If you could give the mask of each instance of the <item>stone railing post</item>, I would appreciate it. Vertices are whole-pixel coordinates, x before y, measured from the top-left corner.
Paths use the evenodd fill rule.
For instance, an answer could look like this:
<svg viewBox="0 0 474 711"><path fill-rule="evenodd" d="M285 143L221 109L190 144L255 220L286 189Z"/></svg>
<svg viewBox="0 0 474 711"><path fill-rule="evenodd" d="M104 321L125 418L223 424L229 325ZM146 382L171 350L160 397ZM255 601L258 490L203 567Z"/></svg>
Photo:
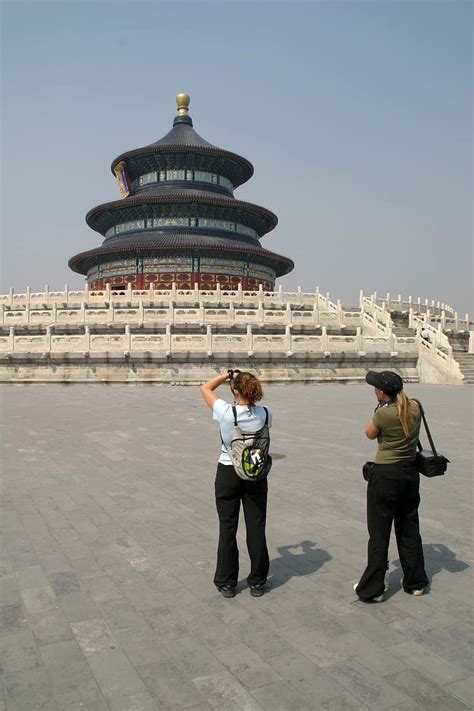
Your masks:
<svg viewBox="0 0 474 711"><path fill-rule="evenodd" d="M112 323L114 322L115 314L115 310L112 302L111 301L108 303L107 316L107 323Z"/></svg>
<svg viewBox="0 0 474 711"><path fill-rule="evenodd" d="M222 293L221 286L219 282L217 282L215 293L216 292L217 303L218 302L220 304L222 300Z"/></svg>
<svg viewBox="0 0 474 711"><path fill-rule="evenodd" d="M440 322L443 330L447 329L446 328L446 313L444 309L441 312L441 320Z"/></svg>
<svg viewBox="0 0 474 711"><path fill-rule="evenodd" d="M264 303L264 295L263 286L261 282L260 282L258 286L258 301L259 305Z"/></svg>
<svg viewBox="0 0 474 711"><path fill-rule="evenodd" d="M459 330L459 320L458 313L457 310L454 314L454 330L457 331Z"/></svg>
<svg viewBox="0 0 474 711"><path fill-rule="evenodd" d="M285 346L287 355L290 356L292 355L292 340L291 327L292 326L289 325L285 326Z"/></svg>
<svg viewBox="0 0 474 711"><path fill-rule="evenodd" d="M205 307L202 301L199 301L199 322L201 326L203 326L205 322Z"/></svg>
<svg viewBox="0 0 474 711"><path fill-rule="evenodd" d="M69 299L69 285L66 283L64 287L64 291L63 293L64 297L63 299L67 306Z"/></svg>
<svg viewBox="0 0 474 711"><path fill-rule="evenodd" d="M90 327L89 325L85 325L84 330L84 352L87 354L91 353L90 352L91 341L90 340Z"/></svg>
<svg viewBox="0 0 474 711"><path fill-rule="evenodd" d="M125 354L130 353L131 349L131 334L130 325L126 323L125 330Z"/></svg>
<svg viewBox="0 0 474 711"><path fill-rule="evenodd" d="M5 320L4 311L5 313L5 308L3 303L1 304L0 305L0 323L2 323L3 324Z"/></svg>
<svg viewBox="0 0 474 711"><path fill-rule="evenodd" d="M15 327L11 326L9 330L9 338L8 349L10 352L14 352L15 348Z"/></svg>
<svg viewBox="0 0 474 711"><path fill-rule="evenodd" d="M26 324L30 325L30 304L28 301L25 305L25 320Z"/></svg>
<svg viewBox="0 0 474 711"><path fill-rule="evenodd" d="M391 296L389 292L387 292L386 299L386 307L390 312L391 308Z"/></svg>
<svg viewBox="0 0 474 711"><path fill-rule="evenodd" d="M468 352L470 353L474 353L474 331L470 331L469 334L469 341Z"/></svg>
<svg viewBox="0 0 474 711"><path fill-rule="evenodd" d="M111 297L111 289L110 284L108 281L105 286L105 297L106 301L110 301Z"/></svg>
<svg viewBox="0 0 474 711"><path fill-rule="evenodd" d="M148 292L148 296L150 303L153 303L154 301L155 296L154 291L155 291L153 282L151 282L149 283Z"/></svg>
<svg viewBox="0 0 474 711"><path fill-rule="evenodd" d="M361 289L359 293L359 307L362 311L364 304L364 291Z"/></svg>
<svg viewBox="0 0 474 711"><path fill-rule="evenodd" d="M235 311L234 302L230 300L228 312L229 310L229 322L232 327L235 323Z"/></svg>
<svg viewBox="0 0 474 711"><path fill-rule="evenodd" d="M285 323L288 325L292 325L293 321L292 314L291 306L290 302L288 302L286 308L286 314Z"/></svg>
<svg viewBox="0 0 474 711"><path fill-rule="evenodd" d="M260 324L264 324L264 307L262 302L261 301L258 305L258 310L257 308L258 316L258 323Z"/></svg>
<svg viewBox="0 0 474 711"><path fill-rule="evenodd" d="M357 351L362 352L363 352L364 348L363 347L363 343L362 330L360 326L356 328L356 338L355 336L356 347Z"/></svg>
<svg viewBox="0 0 474 711"><path fill-rule="evenodd" d="M469 330L470 323L469 319L469 315L467 312L465 315L466 330Z"/></svg>
<svg viewBox="0 0 474 711"><path fill-rule="evenodd" d="M86 320L86 306L85 302L82 302L80 308L80 312L81 316L80 317L80 321L85 324Z"/></svg>
<svg viewBox="0 0 474 711"><path fill-rule="evenodd" d="M127 285L127 299L128 305L130 305L132 301L133 296L132 291L132 285L130 281Z"/></svg>
<svg viewBox="0 0 474 711"><path fill-rule="evenodd" d="M50 303L50 298L49 285L45 285L44 296L44 303L47 305L51 304Z"/></svg>
<svg viewBox="0 0 474 711"><path fill-rule="evenodd" d="M298 298L298 305L303 306L304 303L303 294L301 286L298 286L297 290Z"/></svg>
<svg viewBox="0 0 474 711"><path fill-rule="evenodd" d="M327 332L327 328L326 326L322 326L322 337L321 341L322 349L325 352L329 352L329 338Z"/></svg>
<svg viewBox="0 0 474 711"><path fill-rule="evenodd" d="M13 307L14 301L14 288L10 288L9 291L9 298L8 302L10 307Z"/></svg>
<svg viewBox="0 0 474 711"><path fill-rule="evenodd" d="M195 302L199 302L200 298L199 293L199 287L198 283L195 283L194 286L193 291L194 289L194 298Z"/></svg>
<svg viewBox="0 0 474 711"><path fill-rule="evenodd" d="M206 341L207 355L212 357L213 353L212 332L212 328L210 324L209 323L206 327Z"/></svg>
<svg viewBox="0 0 474 711"><path fill-rule="evenodd" d="M171 287L170 296L171 301L176 301L176 295L177 291L176 284L173 280Z"/></svg>
<svg viewBox="0 0 474 711"><path fill-rule="evenodd" d="M166 354L169 358L172 352L172 344L171 329L171 325L168 323L165 328L165 346Z"/></svg>
<svg viewBox="0 0 474 711"><path fill-rule="evenodd" d="M253 337L252 326L251 324L247 324L246 335L247 333L247 350L248 356L252 356L253 354Z"/></svg>
<svg viewBox="0 0 474 711"><path fill-rule="evenodd" d="M30 304L31 298L31 286L27 286L26 291L26 303L29 304Z"/></svg>
<svg viewBox="0 0 474 711"><path fill-rule="evenodd" d="M55 301L52 306L52 320L53 324L56 324L58 320L57 309L57 304ZM29 324L29 319L28 322Z"/></svg>
<svg viewBox="0 0 474 711"><path fill-rule="evenodd" d="M170 324L174 324L175 320L175 305L173 300L170 300L168 308L168 321Z"/></svg>
<svg viewBox="0 0 474 711"><path fill-rule="evenodd" d="M52 325L48 325L46 329L46 352L49 354L51 351L51 337L54 330L54 326Z"/></svg>
<svg viewBox="0 0 474 711"><path fill-rule="evenodd" d="M237 292L237 302L240 306L242 303L242 283L240 282L238 283Z"/></svg>
<svg viewBox="0 0 474 711"><path fill-rule="evenodd" d="M337 321L338 325L343 325L344 319L343 309L342 308L342 304L340 299L338 299L337 302Z"/></svg>
<svg viewBox="0 0 474 711"><path fill-rule="evenodd" d="M83 296L82 303L88 303L89 301L89 285L86 281L83 292Z"/></svg>
<svg viewBox="0 0 474 711"><path fill-rule="evenodd" d="M143 324L144 322L144 306L142 298L140 298L138 306L138 318L139 322Z"/></svg>
<svg viewBox="0 0 474 711"><path fill-rule="evenodd" d="M413 307L410 307L409 312L408 324L409 328L414 328L414 312Z"/></svg>
<svg viewBox="0 0 474 711"><path fill-rule="evenodd" d="M281 305L285 304L284 303L284 294L283 289L281 284L280 283L278 290L278 303Z"/></svg>
<svg viewBox="0 0 474 711"><path fill-rule="evenodd" d="M315 301L313 305L313 309L312 320L315 325L319 324L320 318L319 305L317 301Z"/></svg>

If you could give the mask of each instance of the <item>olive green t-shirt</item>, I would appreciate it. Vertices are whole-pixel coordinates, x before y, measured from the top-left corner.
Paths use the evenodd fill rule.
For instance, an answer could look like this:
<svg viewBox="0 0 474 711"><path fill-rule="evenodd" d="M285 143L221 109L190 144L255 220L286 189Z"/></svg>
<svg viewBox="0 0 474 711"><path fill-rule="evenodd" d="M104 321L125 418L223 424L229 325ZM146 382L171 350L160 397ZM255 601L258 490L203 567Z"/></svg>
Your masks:
<svg viewBox="0 0 474 711"><path fill-rule="evenodd" d="M385 464L389 464L404 459L414 458L416 454L421 420L421 414L416 418L413 428L408 439L406 438L398 415L397 406L394 404L379 408L374 414L372 418L373 422L380 431L378 438L378 449L374 463Z"/></svg>

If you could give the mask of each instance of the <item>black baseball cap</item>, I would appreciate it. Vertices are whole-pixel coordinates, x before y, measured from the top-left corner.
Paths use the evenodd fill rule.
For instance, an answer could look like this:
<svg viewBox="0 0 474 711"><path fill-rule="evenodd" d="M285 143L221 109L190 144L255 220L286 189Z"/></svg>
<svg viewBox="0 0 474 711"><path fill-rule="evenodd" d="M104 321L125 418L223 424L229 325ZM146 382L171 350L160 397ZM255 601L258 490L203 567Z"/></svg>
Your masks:
<svg viewBox="0 0 474 711"><path fill-rule="evenodd" d="M403 380L397 373L390 371L380 371L382 372L369 371L366 375L366 382L371 385L383 391L387 395L394 398L399 392L403 390Z"/></svg>

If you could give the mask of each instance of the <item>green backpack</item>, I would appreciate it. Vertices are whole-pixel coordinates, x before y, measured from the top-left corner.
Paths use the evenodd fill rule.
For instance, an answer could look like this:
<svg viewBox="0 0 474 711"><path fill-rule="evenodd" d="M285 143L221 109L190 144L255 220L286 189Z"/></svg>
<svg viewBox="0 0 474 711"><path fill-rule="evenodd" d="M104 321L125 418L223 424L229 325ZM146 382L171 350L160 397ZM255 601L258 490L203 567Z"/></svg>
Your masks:
<svg viewBox="0 0 474 711"><path fill-rule="evenodd" d="M250 432L246 431L242 431L237 422L237 411L235 406L232 406L234 421L234 425L231 442L231 446L227 450L237 475L242 479L248 481L257 481L265 478L268 474L272 465L272 459L269 453L270 441L270 437L268 425L268 410L264 406L265 414L265 422L262 428L257 431Z"/></svg>

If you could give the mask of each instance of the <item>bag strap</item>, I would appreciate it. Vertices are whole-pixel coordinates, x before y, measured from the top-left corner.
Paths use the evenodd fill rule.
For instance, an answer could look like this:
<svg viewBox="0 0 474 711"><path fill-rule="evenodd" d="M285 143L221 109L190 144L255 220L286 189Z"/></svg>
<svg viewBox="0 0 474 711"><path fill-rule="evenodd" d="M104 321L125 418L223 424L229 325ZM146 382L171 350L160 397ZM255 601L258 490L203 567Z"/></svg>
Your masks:
<svg viewBox="0 0 474 711"><path fill-rule="evenodd" d="M237 412L235 404L234 406L233 404L232 409L234 420L234 426L238 426L237 419ZM268 425L268 421L269 417L268 409L266 406L262 406L265 412L265 421L264 426Z"/></svg>
<svg viewBox="0 0 474 711"><path fill-rule="evenodd" d="M436 457L438 456L428 425L425 415L423 407L420 401L414 398L412 399L418 403L421 413L422 418L426 432L430 445L431 449ZM417 445L420 452L423 448L420 441L420 440L418 440Z"/></svg>

